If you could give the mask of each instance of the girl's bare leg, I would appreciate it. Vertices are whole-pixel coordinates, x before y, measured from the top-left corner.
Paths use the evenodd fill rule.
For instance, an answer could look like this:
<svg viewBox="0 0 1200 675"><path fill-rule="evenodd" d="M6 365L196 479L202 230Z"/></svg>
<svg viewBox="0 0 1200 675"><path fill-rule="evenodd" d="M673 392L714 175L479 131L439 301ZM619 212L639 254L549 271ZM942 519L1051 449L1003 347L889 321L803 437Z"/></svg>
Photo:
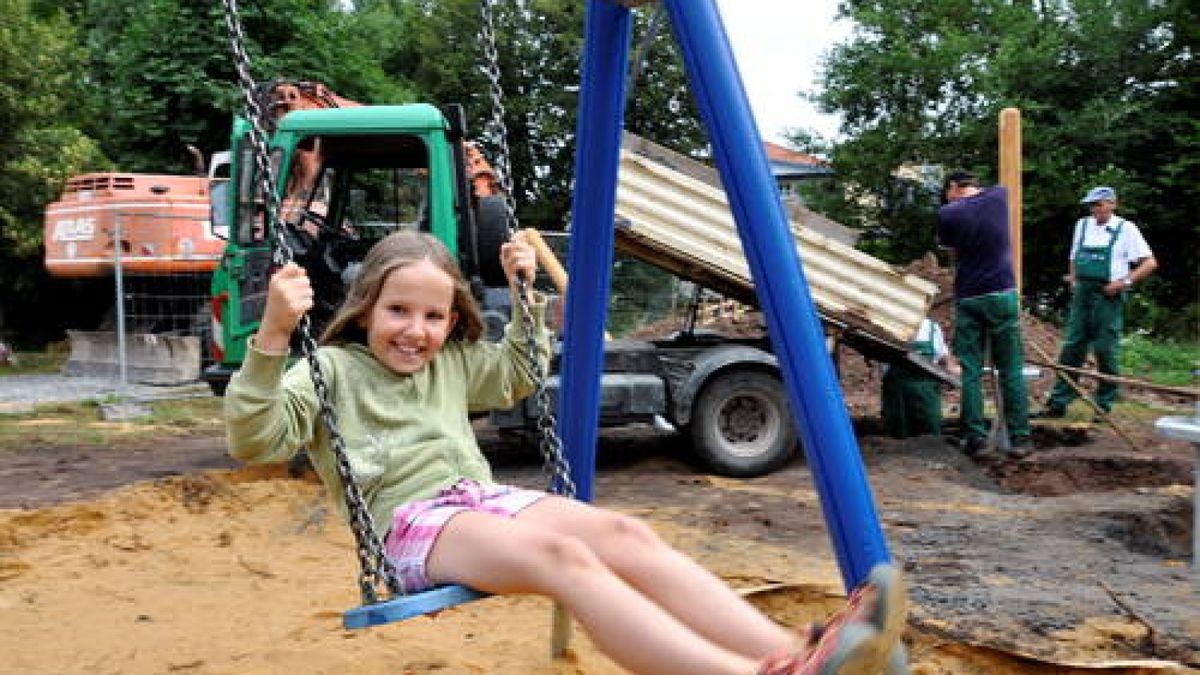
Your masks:
<svg viewBox="0 0 1200 675"><path fill-rule="evenodd" d="M538 502L516 515L518 520L583 540L613 572L700 635L721 646L755 660L795 645L801 640L796 633L781 626L755 608L725 583L687 556L666 545L647 525L637 519L558 497L549 497Z"/></svg>
<svg viewBox="0 0 1200 675"><path fill-rule="evenodd" d="M734 652L704 638L613 573L580 538L553 532L542 524L476 512L462 512L452 518L443 529L427 561L427 576L436 583L459 583L492 593L535 593L551 596L562 603L582 625L600 650L630 672L663 675L692 675L699 673L718 675L753 675L757 660ZM711 603L697 598L701 589L689 588L686 596L705 606Z"/></svg>

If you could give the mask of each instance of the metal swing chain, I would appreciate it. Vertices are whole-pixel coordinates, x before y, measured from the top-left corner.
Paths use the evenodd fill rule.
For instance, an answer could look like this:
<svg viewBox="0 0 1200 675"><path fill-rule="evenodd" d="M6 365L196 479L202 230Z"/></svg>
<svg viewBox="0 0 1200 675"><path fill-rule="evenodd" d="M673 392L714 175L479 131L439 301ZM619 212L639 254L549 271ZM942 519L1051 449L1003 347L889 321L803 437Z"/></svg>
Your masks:
<svg viewBox="0 0 1200 675"><path fill-rule="evenodd" d="M626 77L623 109L628 113L636 88L637 82L645 67L647 58L651 49L657 39L661 25L667 17L665 3L658 3L654 13L650 19L633 57Z"/></svg>
<svg viewBox="0 0 1200 675"><path fill-rule="evenodd" d="M321 418L329 431L336 469L341 480L351 528L355 536L357 556L360 564L359 584L364 604L378 602L377 588L385 585L392 596L404 595L404 590L394 567L384 554L382 542L374 529L373 519L354 479L325 377L316 354L317 346L313 337L310 316L304 314L297 328L301 339L301 350L310 367L314 388L319 402ZM280 224L281 201L275 189L278 179L269 159L267 137L263 127L263 110L254 94L255 83L250 72L250 60L244 48L245 39L241 26L236 0L222 0L240 86L251 126L249 137L255 152L255 165L262 179L260 187L266 199L268 223L272 226L273 262L281 266L293 260L294 253Z"/></svg>
<svg viewBox="0 0 1200 675"><path fill-rule="evenodd" d="M540 439L539 446L544 462L543 471L552 492L573 499L577 488L570 476L570 467L563 453L561 440L557 433L555 417L551 411L552 400L544 383L550 364L541 364L533 329L534 320L525 291L532 280L517 279L518 302L522 320L527 328L527 345L530 361L534 366L536 391L535 400L538 413L537 426ZM498 152L494 166L505 203L509 237L513 237L519 228L512 180L507 128L504 119L503 91L500 80L500 72L491 0L480 0L481 20L481 34L486 62L483 69L489 81L492 104L492 125L497 136Z"/></svg>

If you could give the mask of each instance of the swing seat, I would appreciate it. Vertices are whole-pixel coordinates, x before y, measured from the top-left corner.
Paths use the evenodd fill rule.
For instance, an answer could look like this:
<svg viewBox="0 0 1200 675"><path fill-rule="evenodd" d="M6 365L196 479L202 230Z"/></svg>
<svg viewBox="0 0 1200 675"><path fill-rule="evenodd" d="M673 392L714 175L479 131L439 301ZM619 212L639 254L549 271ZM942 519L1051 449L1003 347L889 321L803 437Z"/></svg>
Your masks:
<svg viewBox="0 0 1200 675"><path fill-rule="evenodd" d="M448 585L438 587L422 592L400 596L384 601L366 605L346 611L343 616L343 626L347 629L358 629L395 622L430 613L486 597L488 594L460 585Z"/></svg>

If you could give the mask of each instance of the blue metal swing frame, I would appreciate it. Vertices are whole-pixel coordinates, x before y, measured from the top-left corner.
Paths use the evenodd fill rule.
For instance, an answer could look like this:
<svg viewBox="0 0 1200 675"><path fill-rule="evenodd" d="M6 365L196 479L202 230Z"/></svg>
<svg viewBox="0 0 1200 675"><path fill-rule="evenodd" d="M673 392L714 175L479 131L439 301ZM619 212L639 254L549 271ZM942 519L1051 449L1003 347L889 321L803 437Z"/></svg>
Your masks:
<svg viewBox="0 0 1200 675"><path fill-rule="evenodd" d="M714 149L715 163L725 187L802 441L847 591L863 582L875 564L891 561L854 433L811 295L715 0L662 0L684 59L689 82ZM609 297L614 246L613 224L631 30L631 10L613 0L587 0L582 76L577 123L572 227L568 261L571 285L566 304L560 393L557 420L579 500L592 502L599 415L600 378L604 365L603 334ZM347 611L343 622L349 629L401 620L477 599L487 595L461 586L447 586Z"/></svg>

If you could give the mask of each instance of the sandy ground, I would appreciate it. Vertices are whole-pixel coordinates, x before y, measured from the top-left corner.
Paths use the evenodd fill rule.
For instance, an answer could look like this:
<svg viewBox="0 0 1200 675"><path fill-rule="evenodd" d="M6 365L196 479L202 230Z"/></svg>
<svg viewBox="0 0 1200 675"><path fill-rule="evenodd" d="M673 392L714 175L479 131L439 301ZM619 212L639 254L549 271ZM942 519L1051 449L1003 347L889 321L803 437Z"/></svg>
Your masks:
<svg viewBox="0 0 1200 675"><path fill-rule="evenodd" d="M290 477L284 467L225 469L220 438L197 437L109 456L100 448L43 448L6 458L0 516L0 662L2 673L582 673L598 675L621 672L577 631L567 660L548 658L550 605L538 598L494 598L385 627L350 632L340 628L340 613L358 603L350 532L333 515L319 484ZM861 448L890 545L909 576L913 609L907 636L916 673L1124 673L1187 672L1200 663L1200 612L1196 573L1188 569L1190 447L1159 445L1153 467L1131 472L1132 462L1104 437L1074 448L1046 448L1021 466L978 467L935 438L893 442L866 431ZM692 554L789 626L823 616L841 600L840 580L808 469L802 460L771 476L741 481L706 475L690 462L672 437L637 429L604 433L597 491L599 503L649 519L666 539ZM498 438L485 439L503 480L536 487L541 471L531 453ZM1069 495L1037 497L1003 486L1064 484L1073 481ZM1088 475L1137 474L1139 486L1114 488ZM102 491L119 478L144 481ZM116 466L107 474L87 467Z"/></svg>

